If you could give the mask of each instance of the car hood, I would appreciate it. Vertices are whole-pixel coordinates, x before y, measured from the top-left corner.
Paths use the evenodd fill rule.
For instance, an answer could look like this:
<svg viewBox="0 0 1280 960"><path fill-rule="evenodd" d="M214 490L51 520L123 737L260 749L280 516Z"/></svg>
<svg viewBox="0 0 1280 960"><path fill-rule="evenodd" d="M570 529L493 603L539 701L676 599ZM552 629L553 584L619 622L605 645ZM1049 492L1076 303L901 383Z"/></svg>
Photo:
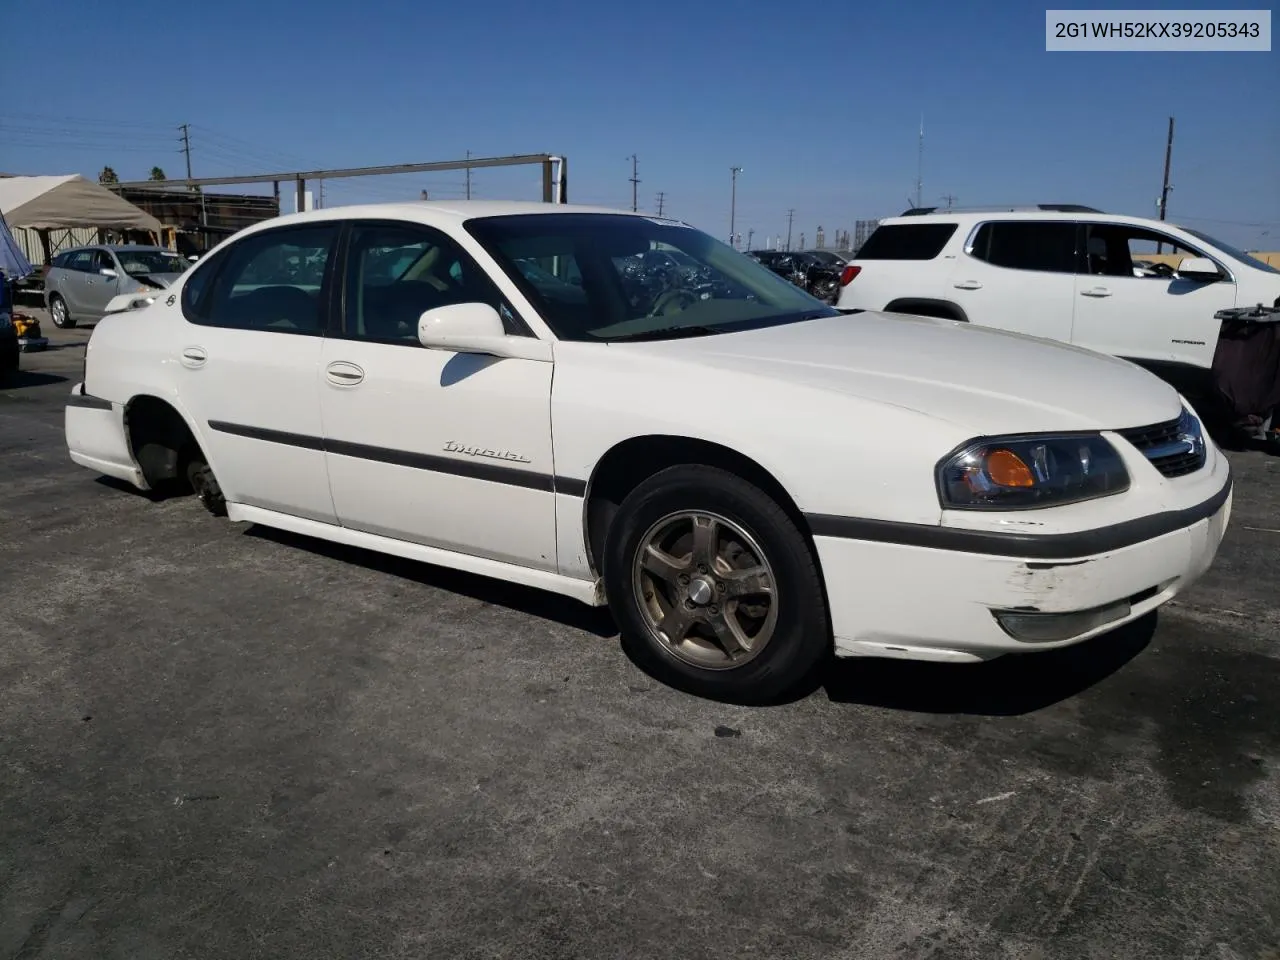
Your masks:
<svg viewBox="0 0 1280 960"><path fill-rule="evenodd" d="M177 281L184 274L180 273L151 273L147 274L132 274L131 276L135 279L150 283L161 288L167 288Z"/></svg>
<svg viewBox="0 0 1280 960"><path fill-rule="evenodd" d="M625 345L676 361L686 361L774 381L856 397L909 410L963 427L970 436L1032 431L1115 429L1158 423L1178 417L1182 402L1174 389L1135 364L1065 344L947 320L866 312L736 333Z"/></svg>

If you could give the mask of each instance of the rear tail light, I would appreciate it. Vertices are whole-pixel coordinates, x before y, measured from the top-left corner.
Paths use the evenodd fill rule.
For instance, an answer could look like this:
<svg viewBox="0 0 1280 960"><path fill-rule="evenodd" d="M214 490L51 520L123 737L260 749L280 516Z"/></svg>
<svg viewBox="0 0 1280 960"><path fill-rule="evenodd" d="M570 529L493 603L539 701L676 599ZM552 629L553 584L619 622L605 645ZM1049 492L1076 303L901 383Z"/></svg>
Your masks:
<svg viewBox="0 0 1280 960"><path fill-rule="evenodd" d="M862 268L859 266L850 264L845 266L840 277L840 284L842 287L847 285L858 276Z"/></svg>

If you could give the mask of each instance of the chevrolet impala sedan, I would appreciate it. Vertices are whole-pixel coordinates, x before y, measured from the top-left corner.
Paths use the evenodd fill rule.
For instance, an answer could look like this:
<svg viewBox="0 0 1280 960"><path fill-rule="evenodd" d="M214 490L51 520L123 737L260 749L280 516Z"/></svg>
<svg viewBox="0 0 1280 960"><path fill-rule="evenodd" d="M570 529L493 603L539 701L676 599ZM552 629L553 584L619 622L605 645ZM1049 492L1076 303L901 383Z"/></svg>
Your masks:
<svg viewBox="0 0 1280 960"><path fill-rule="evenodd" d="M1230 467L1178 392L1134 365L1080 349L948 320L839 312L690 225L637 214L566 205L474 202L399 204L322 209L256 224L227 240L167 288L99 322L88 344L85 380L70 391L65 436L73 461L146 490L190 490L215 514L545 589L612 609L626 647L657 676L685 690L728 699L763 700L783 695L830 655L967 662L1073 644L1147 613L1186 589L1212 562L1230 515ZM662 285L636 266L656 250L699 265L696 285L674 270Z"/></svg>

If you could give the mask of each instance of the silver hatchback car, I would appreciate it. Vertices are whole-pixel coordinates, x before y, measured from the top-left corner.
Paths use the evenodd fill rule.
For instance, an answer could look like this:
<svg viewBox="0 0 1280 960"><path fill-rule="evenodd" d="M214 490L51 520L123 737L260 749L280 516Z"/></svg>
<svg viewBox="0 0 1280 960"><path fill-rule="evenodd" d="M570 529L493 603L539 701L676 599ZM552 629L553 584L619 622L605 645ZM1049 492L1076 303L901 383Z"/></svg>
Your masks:
<svg viewBox="0 0 1280 960"><path fill-rule="evenodd" d="M78 321L101 319L112 299L118 295L147 292L166 288L176 280L191 263L177 253L158 247L135 245L95 245L62 251L53 260L44 280L44 297L54 325L60 328L75 327Z"/></svg>

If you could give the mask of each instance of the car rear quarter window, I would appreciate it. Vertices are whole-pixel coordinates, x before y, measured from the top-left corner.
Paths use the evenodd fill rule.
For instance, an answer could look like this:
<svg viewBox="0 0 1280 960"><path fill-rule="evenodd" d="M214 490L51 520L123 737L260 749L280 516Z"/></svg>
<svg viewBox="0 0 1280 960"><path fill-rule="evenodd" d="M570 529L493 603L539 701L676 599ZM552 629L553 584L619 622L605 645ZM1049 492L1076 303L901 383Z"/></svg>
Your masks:
<svg viewBox="0 0 1280 960"><path fill-rule="evenodd" d="M1076 224L1071 221L1044 222L1026 221L987 222L980 226L974 235L969 253L976 258L1000 267L1043 272L1074 273L1076 264Z"/></svg>
<svg viewBox="0 0 1280 960"><path fill-rule="evenodd" d="M856 254L856 260L905 260L924 261L936 258L956 231L957 225L953 223L927 223L923 224L891 224L879 226L863 244Z"/></svg>

